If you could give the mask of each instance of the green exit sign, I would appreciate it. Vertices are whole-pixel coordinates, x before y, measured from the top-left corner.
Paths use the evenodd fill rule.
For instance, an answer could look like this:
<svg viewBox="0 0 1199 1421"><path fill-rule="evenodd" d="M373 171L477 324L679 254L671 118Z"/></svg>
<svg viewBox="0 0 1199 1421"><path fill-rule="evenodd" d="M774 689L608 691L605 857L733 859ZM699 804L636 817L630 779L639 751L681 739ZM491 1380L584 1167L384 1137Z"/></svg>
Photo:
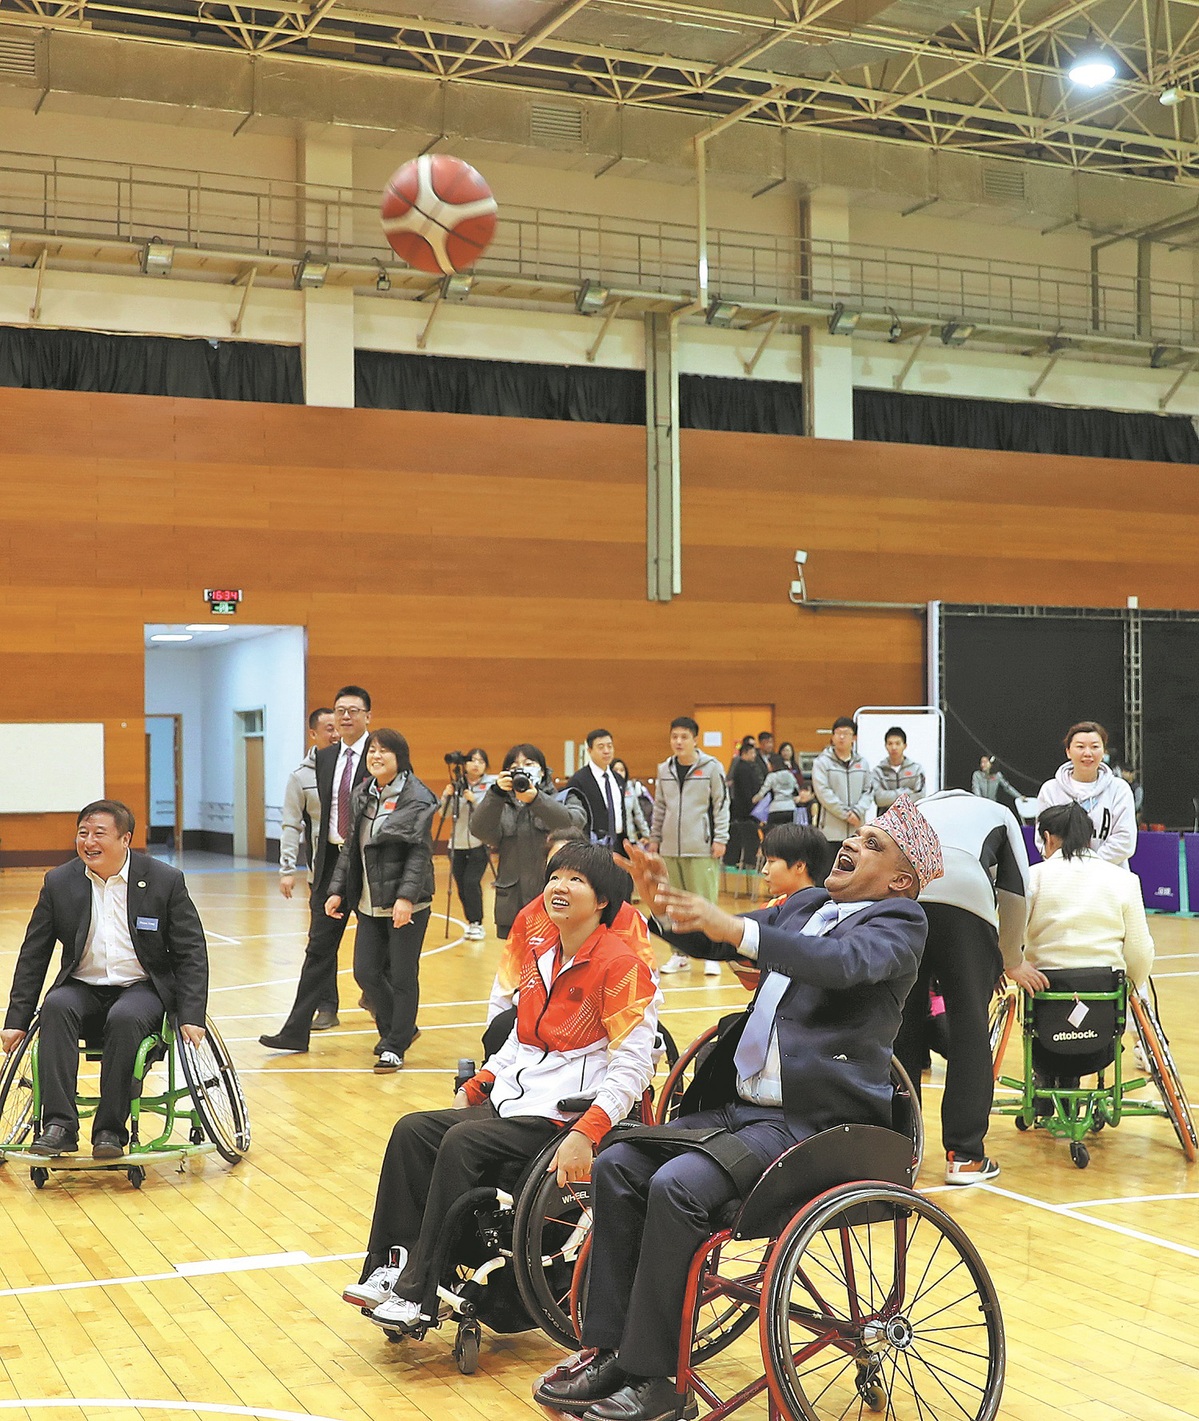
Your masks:
<svg viewBox="0 0 1199 1421"><path fill-rule="evenodd" d="M213 615L222 616L232 616L236 615L238 603L234 601L221 600L210 602L210 610Z"/></svg>

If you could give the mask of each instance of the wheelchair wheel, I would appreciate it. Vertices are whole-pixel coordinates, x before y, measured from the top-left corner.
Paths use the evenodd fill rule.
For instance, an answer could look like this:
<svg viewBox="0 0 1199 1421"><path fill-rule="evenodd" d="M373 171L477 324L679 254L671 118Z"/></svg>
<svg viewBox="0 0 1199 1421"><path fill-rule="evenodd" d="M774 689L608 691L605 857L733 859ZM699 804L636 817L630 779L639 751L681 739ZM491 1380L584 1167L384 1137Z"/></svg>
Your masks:
<svg viewBox="0 0 1199 1421"><path fill-rule="evenodd" d="M558 1185L553 1174L545 1173L546 1166L559 1145L559 1138L551 1140L531 1165L515 1203L512 1228L513 1271L521 1299L536 1325L564 1347L573 1348L579 1343L571 1313L571 1287L580 1253L591 1228L590 1182Z"/></svg>
<svg viewBox="0 0 1199 1421"><path fill-rule="evenodd" d="M33 1069L32 1050L37 1028L35 1021L19 1045L5 1057L3 1069L0 1073L0 1145L16 1149L28 1143L36 1133L37 1123L34 1112Z"/></svg>
<svg viewBox="0 0 1199 1421"><path fill-rule="evenodd" d="M1017 1014L1018 992L1008 991L997 997L991 1009L989 1020L989 1038L994 1080L998 1080L1004 1056Z"/></svg>
<svg viewBox="0 0 1199 1421"><path fill-rule="evenodd" d="M198 1048L177 1033L176 1039L184 1074L197 1112L209 1136L224 1159L234 1165L250 1148L250 1128L248 1111L232 1059L224 1042L211 1020L206 1020L206 1037Z"/></svg>
<svg viewBox="0 0 1199 1421"><path fill-rule="evenodd" d="M663 1085L655 1107L655 1124L666 1124L678 1115L683 1097L693 1078L698 1067L706 1057L714 1042L719 1029L719 1024L713 1024L691 1043L689 1047L677 1058Z"/></svg>
<svg viewBox="0 0 1199 1421"><path fill-rule="evenodd" d="M1153 1007L1130 988L1129 999L1139 1039L1149 1065L1152 1077L1161 1097L1187 1161L1194 1162L1199 1145L1194 1120L1164 1033Z"/></svg>
<svg viewBox="0 0 1199 1421"><path fill-rule="evenodd" d="M780 1234L767 1266L760 1322L762 1348L772 1400L785 1415L819 1421L861 1416L885 1393L889 1415L911 1417L955 1416L967 1421L992 1421L999 1407L1005 1368L1005 1341L999 1301L984 1264L960 1226L928 1199L898 1186L866 1183L831 1189L798 1213Z"/></svg>

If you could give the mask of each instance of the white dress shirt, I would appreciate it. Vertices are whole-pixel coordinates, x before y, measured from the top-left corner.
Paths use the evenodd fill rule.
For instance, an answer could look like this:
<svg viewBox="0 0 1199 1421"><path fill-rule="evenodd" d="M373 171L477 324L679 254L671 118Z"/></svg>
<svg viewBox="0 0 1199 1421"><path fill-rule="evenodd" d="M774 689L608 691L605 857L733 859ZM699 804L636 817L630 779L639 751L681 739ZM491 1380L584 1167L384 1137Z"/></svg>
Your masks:
<svg viewBox="0 0 1199 1421"><path fill-rule="evenodd" d="M331 795L328 841L331 845L340 846L342 842L338 829L339 792L347 756L352 762L350 773L351 793L360 758L364 752L370 731L365 731L358 741L349 746L342 743L336 760Z"/></svg>
<svg viewBox="0 0 1199 1421"><path fill-rule="evenodd" d="M746 1079L737 1079L737 1095L748 1103L763 1106L782 1106L781 1062L776 1025L772 1026L766 1060L762 1070ZM852 915L870 905L869 900L839 904L837 918L821 922L818 910L807 920L801 930L802 935L823 936ZM744 925L744 937L737 951L738 955L756 961L759 949L760 937L758 921L746 918Z"/></svg>
<svg viewBox="0 0 1199 1421"><path fill-rule="evenodd" d="M615 814L615 839L619 843L624 833L624 796L619 782L609 769L601 769L589 760L589 767L599 786L601 801L606 805L605 782L610 790Z"/></svg>
<svg viewBox="0 0 1199 1421"><path fill-rule="evenodd" d="M99 877L86 867L85 872L91 886L92 905L90 925L79 965L73 975L75 979L97 986L124 986L147 978L147 974L137 957L131 937L128 918L128 873L130 860L128 854L121 869L106 880Z"/></svg>

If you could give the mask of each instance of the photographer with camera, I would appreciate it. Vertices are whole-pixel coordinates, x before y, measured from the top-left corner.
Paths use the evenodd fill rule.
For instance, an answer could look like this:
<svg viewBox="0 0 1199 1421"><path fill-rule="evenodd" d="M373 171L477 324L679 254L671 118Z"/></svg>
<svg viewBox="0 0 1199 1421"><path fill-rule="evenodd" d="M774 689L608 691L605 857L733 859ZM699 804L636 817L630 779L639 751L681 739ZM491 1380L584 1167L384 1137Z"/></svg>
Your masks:
<svg viewBox="0 0 1199 1421"><path fill-rule="evenodd" d="M498 937L506 939L521 908L544 890L547 833L553 829L585 825L585 810L578 804L562 804L555 798L552 779L543 752L536 746L526 743L513 746L504 757L502 771L472 814L470 829L474 836L498 852L495 891L495 924Z"/></svg>
<svg viewBox="0 0 1199 1421"><path fill-rule="evenodd" d="M484 939L482 880L488 861L486 845L471 832L473 814L481 803L492 781L487 774L489 760L485 750L476 746L467 752L451 751L443 757L452 777L441 797L441 814L451 816L450 858L451 872L467 921L464 936L471 941Z"/></svg>

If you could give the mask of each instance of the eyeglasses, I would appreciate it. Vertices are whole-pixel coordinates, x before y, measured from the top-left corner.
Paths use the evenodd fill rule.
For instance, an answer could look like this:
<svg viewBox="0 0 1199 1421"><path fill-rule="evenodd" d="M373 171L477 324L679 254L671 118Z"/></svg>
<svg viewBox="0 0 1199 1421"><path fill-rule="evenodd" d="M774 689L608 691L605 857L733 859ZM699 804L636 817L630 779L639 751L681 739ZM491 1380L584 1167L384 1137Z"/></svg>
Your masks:
<svg viewBox="0 0 1199 1421"><path fill-rule="evenodd" d="M355 716L363 715L367 714L365 706L350 706L340 705L334 708L334 715L341 718L351 718Z"/></svg>

